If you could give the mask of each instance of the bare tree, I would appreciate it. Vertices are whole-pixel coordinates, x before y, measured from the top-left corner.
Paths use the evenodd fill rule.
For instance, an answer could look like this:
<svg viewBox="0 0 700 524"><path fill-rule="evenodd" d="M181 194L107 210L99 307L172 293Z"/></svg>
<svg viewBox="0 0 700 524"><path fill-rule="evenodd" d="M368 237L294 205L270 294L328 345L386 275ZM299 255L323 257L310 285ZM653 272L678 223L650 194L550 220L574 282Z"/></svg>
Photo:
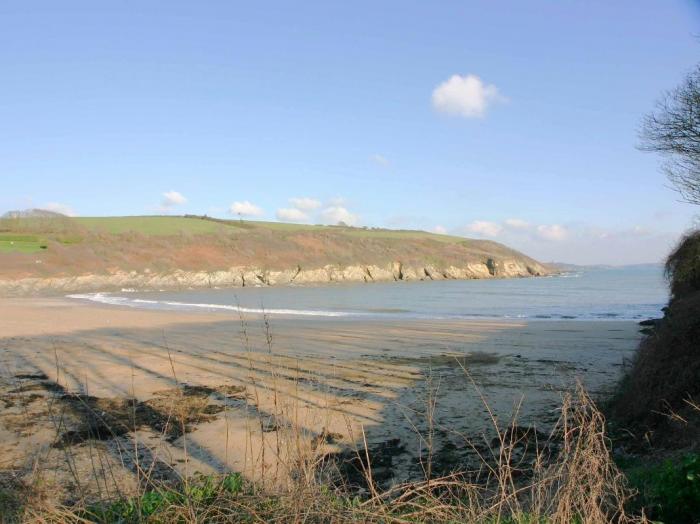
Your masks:
<svg viewBox="0 0 700 524"><path fill-rule="evenodd" d="M664 157L663 169L674 186L686 201L700 206L700 66L697 66L676 89L667 92L657 104L656 109L645 117L640 135L642 141L640 149L661 153Z"/></svg>

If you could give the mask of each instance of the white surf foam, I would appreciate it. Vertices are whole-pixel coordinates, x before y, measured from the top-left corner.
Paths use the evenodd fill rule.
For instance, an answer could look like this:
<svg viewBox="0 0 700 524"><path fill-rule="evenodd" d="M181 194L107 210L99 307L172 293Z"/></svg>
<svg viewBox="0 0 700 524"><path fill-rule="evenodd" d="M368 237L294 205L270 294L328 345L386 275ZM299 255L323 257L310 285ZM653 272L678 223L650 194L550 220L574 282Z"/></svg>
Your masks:
<svg viewBox="0 0 700 524"><path fill-rule="evenodd" d="M67 298L86 300L103 304L124 306L136 308L167 309L180 309L184 310L193 309L222 310L240 313L299 316L345 317L362 315L362 313L354 313L338 311L283 309L250 308L232 305L201 303L192 303L172 301L164 301L141 299L133 299L99 292L97 293L75 294L67 295Z"/></svg>

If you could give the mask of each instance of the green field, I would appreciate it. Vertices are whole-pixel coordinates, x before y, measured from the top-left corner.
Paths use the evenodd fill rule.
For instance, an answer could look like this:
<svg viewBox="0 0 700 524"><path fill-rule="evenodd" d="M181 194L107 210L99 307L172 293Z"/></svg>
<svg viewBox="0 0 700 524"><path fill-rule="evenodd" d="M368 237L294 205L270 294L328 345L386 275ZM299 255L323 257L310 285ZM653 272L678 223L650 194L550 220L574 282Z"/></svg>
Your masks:
<svg viewBox="0 0 700 524"><path fill-rule="evenodd" d="M343 234L354 237L371 238L418 239L424 238L446 242L460 242L465 238L455 236L435 234L423 231L405 230L373 229L357 227L349 227L286 223L278 222L205 219L196 217L168 216L129 216L127 217L80 217L71 219L77 224L89 230L118 234L134 232L146 235L156 235L160 236L175 235L183 233L192 234L214 233L222 231L239 232L239 233L262 229L291 233L305 231L324 231Z"/></svg>
<svg viewBox="0 0 700 524"><path fill-rule="evenodd" d="M463 237L430 233L426 231L340 226L283 223L279 222L216 219L208 217L190 216L124 216L122 217L34 217L18 219L0 219L0 252L18 252L31 253L46 249L47 238L65 245L82 243L91 234L123 235L132 233L148 236L161 236L223 234L227 236L247 235L254 232L262 233L266 231L279 238L303 232L327 234L337 238L365 240L402 240L411 241L430 240L448 244L471 242Z"/></svg>
<svg viewBox="0 0 700 524"><path fill-rule="evenodd" d="M32 253L43 251L46 247L46 242L37 236L31 235L24 235L0 233L0 252L9 253L9 252Z"/></svg>
<svg viewBox="0 0 700 524"><path fill-rule="evenodd" d="M464 241L466 238L448 235L432 233L424 231L412 230L369 229L355 228L346 228L344 233L351 236L364 237L386 238L414 240L419 239L428 239L451 243ZM333 229L338 229L334 227Z"/></svg>
<svg viewBox="0 0 700 524"><path fill-rule="evenodd" d="M371 228L339 226L300 224L278 222L256 221L244 221L242 225L249 225L255 228L264 228L276 231L296 232L299 231L322 231L338 233L350 236L365 238L419 239L424 238L448 242L458 242L465 239L460 237L430 233L425 231L413 230L396 230L380 228ZM226 223L235 225L237 221L228 221Z"/></svg>
<svg viewBox="0 0 700 524"><path fill-rule="evenodd" d="M90 230L116 234L134 232L149 235L176 235L184 232L193 234L212 233L221 229L222 225L215 222L193 218L156 216L129 216L127 217L78 217L72 219L76 224Z"/></svg>
<svg viewBox="0 0 700 524"><path fill-rule="evenodd" d="M92 231L101 231L113 234L120 234L132 232L148 235L166 236L183 233L192 234L214 233L220 231L234 231L241 232L262 227L280 231L293 231L323 229L323 226L255 221L223 220L206 219L194 217L172 216L127 216L125 217L78 217L71 219L78 225Z"/></svg>

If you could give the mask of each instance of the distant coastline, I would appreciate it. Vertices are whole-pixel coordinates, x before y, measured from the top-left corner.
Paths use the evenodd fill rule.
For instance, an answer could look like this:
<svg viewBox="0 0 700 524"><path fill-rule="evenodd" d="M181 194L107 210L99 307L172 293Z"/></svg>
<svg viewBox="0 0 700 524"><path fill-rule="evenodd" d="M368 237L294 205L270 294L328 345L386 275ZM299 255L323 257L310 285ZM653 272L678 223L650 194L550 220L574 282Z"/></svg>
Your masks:
<svg viewBox="0 0 700 524"><path fill-rule="evenodd" d="M642 269L647 268L660 268L664 266L663 262L653 263L626 264L622 265L598 264L585 264L581 265L563 262L548 262L544 264L550 268L557 271L562 272L588 271L595 270L626 269L631 269L638 268Z"/></svg>

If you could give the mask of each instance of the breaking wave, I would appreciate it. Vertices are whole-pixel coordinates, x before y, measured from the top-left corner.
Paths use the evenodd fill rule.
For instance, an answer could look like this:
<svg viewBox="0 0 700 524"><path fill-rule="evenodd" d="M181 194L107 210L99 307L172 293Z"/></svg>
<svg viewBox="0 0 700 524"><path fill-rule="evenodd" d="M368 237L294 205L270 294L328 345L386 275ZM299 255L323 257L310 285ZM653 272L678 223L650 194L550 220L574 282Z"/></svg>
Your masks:
<svg viewBox="0 0 700 524"><path fill-rule="evenodd" d="M75 294L67 295L68 298L86 300L103 304L124 306L136 308L181 310L203 309L208 310L224 310L239 313L304 316L338 317L361 316L365 314L339 311L308 310L298 309L273 309L245 307L234 305L203 303L194 303L171 301L165 301L141 299L133 299L99 292L97 293Z"/></svg>

